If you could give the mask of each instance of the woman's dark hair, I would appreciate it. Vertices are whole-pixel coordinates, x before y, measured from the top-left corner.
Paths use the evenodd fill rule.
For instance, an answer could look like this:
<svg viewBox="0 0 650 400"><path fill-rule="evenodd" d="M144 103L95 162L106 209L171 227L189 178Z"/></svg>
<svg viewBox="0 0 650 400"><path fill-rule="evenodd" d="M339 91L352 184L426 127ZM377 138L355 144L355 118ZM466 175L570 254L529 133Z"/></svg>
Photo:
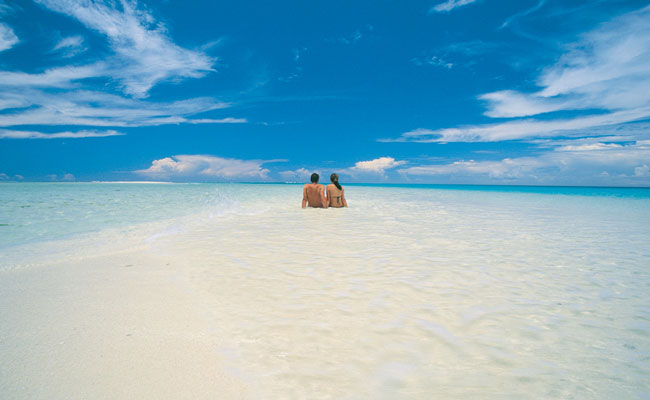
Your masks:
<svg viewBox="0 0 650 400"><path fill-rule="evenodd" d="M340 185L338 180L339 178L337 174L336 173L332 173L330 177L331 182L340 190L342 190L342 186Z"/></svg>

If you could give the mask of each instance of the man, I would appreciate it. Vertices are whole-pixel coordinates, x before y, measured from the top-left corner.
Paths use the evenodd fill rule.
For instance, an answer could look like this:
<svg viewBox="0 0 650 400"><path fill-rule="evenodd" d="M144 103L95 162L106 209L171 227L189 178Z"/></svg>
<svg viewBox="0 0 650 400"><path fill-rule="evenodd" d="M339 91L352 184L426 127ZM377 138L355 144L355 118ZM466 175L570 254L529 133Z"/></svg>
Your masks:
<svg viewBox="0 0 650 400"><path fill-rule="evenodd" d="M318 184L319 176L316 172L311 175L311 183L304 186L303 193L302 208L304 208L308 205L309 207L322 208L327 208L327 202L324 191L324 185Z"/></svg>

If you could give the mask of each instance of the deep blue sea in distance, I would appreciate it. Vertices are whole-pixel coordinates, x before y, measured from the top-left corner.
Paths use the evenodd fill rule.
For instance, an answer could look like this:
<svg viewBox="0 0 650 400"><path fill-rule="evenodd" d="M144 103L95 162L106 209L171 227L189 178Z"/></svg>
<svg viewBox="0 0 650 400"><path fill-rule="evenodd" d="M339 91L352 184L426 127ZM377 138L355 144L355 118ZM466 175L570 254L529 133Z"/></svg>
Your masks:
<svg viewBox="0 0 650 400"><path fill-rule="evenodd" d="M388 184L366 183L350 183L349 186L373 187L387 187L421 189L454 190L464 190L494 192L511 192L524 193L547 194L577 195L582 196L600 196L625 197L650 198L650 187L603 187L581 186L556 186L512 185L479 185L447 184Z"/></svg>

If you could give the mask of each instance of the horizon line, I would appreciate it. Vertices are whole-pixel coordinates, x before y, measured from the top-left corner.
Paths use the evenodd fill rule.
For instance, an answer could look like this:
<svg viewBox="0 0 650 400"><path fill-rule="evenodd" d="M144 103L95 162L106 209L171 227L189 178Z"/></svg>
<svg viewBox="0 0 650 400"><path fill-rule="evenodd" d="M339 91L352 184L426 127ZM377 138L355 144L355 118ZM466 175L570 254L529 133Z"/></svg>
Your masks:
<svg viewBox="0 0 650 400"><path fill-rule="evenodd" d="M488 183L391 183L361 182L350 182L345 185L358 186L462 186L497 187L527 187L550 188L578 188L643 189L650 189L650 185L646 186L614 186L584 185L555 185L533 184L512 184L504 183L500 184ZM309 182L270 181L268 182L244 181L222 181L218 182L192 181L183 182L173 181L98 181L94 180L84 181L77 180L73 181L57 181L19 180L3 180L0 184L21 183L37 183L60 184L256 184L301 185Z"/></svg>

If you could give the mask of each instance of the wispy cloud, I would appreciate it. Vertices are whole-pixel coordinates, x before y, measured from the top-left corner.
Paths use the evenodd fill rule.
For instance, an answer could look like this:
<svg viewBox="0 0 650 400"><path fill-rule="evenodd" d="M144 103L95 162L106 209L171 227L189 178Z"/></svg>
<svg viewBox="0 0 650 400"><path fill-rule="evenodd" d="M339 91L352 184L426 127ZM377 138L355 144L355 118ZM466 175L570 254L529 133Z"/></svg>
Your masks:
<svg viewBox="0 0 650 400"><path fill-rule="evenodd" d="M41 139L84 138L86 138L116 136L124 135L124 133L112 130L102 131L85 130L74 132L45 133L33 131L20 131L0 129L0 139Z"/></svg>
<svg viewBox="0 0 650 400"><path fill-rule="evenodd" d="M22 72L0 71L0 86L14 87L68 88L74 86L76 81L103 76L106 71L106 64L100 62L83 66L69 66L52 68L40 73L31 74Z"/></svg>
<svg viewBox="0 0 650 400"><path fill-rule="evenodd" d="M646 169L650 159L650 141L639 141L631 143L616 143L598 142L598 138L584 138L571 145L569 140L554 149L535 156L483 161L463 160L446 164L424 165L401 169L397 172L403 175L412 176L436 176L444 180L470 183L483 182L487 179L496 182L546 184L568 184L575 183L577 179L588 184L629 184L650 185ZM585 139L592 142L586 144Z"/></svg>
<svg viewBox="0 0 650 400"><path fill-rule="evenodd" d="M24 179L24 177L23 176L18 174L11 176L5 173L0 173L0 181L19 181Z"/></svg>
<svg viewBox="0 0 650 400"><path fill-rule="evenodd" d="M473 125L444 129L418 129L404 133L397 141L435 142L516 140L537 137L549 137L573 133L584 136L586 130L604 126L622 124L650 118L650 26L650 6L618 17L581 36L579 41L566 46L566 51L557 63L545 69L537 80L540 90L530 93L511 90L506 90L484 94L478 97L487 103L486 116L494 118L515 118L509 121L493 124ZM575 117L557 116L553 112L587 110ZM541 119L522 118L541 114L549 114Z"/></svg>
<svg viewBox="0 0 650 400"><path fill-rule="evenodd" d="M5 24L0 23L0 51L3 51L9 49L19 42L18 38L10 27Z"/></svg>
<svg viewBox="0 0 650 400"><path fill-rule="evenodd" d="M461 54L468 57L474 57L492 52L500 46L496 43L480 40L473 40L469 41L466 41L450 43L441 48L444 54Z"/></svg>
<svg viewBox="0 0 650 400"><path fill-rule="evenodd" d="M358 42L366 35L374 30L374 26L367 24L357 29L352 33L348 35L343 36L339 38L339 42L348 45L356 44Z"/></svg>
<svg viewBox="0 0 650 400"><path fill-rule="evenodd" d="M533 93L522 93L514 91L505 91L485 94L481 98L488 101L488 110L485 114L492 117L513 117L533 115L560 110L582 109L627 110L650 105L650 26L647 22L650 18L650 6L640 10L623 16L601 26L596 30L586 33L579 42L567 46L568 50L556 64L546 69L538 80L538 84L542 89Z"/></svg>
<svg viewBox="0 0 650 400"><path fill-rule="evenodd" d="M650 116L650 107L640 109L626 110L611 113L572 118L549 120L522 119L496 124L488 124L435 130L419 129L403 133L399 139L378 139L383 142L408 141L423 143L440 142L488 142L562 136L571 135L584 136L586 131L597 128L610 127L620 124L638 120L642 120Z"/></svg>
<svg viewBox="0 0 650 400"><path fill-rule="evenodd" d="M50 174L46 175L46 178L50 181L56 182L57 181L62 181L71 182L76 180L75 176L70 173L66 173L61 175L54 174Z"/></svg>
<svg viewBox="0 0 650 400"><path fill-rule="evenodd" d="M66 125L116 127L159 126L157 125L188 123L196 124L213 123L247 123L245 118L189 118L193 115L230 107L228 103L221 102L211 98L196 98L172 102L152 102L129 98L102 92L77 90L60 93L50 93L36 89L17 89L0 92L0 109L9 109L0 114L0 126L37 125Z"/></svg>
<svg viewBox="0 0 650 400"><path fill-rule="evenodd" d="M428 51L424 51L418 56L411 59L412 63L418 66L431 66L449 69L460 66L463 67L470 67L476 64L487 54L495 55L503 47L496 43L479 40L467 41L451 43Z"/></svg>
<svg viewBox="0 0 650 400"><path fill-rule="evenodd" d="M200 180L226 180L243 179L266 180L269 170L263 167L263 164L271 161L253 160L244 160L220 157L209 155L178 155L155 160L148 169L134 171L135 173L156 179L189 180L195 179Z"/></svg>
<svg viewBox="0 0 650 400"><path fill-rule="evenodd" d="M444 12L449 12L457 8L471 4L478 0L448 0L438 4L433 7L429 10L430 13L437 12L439 13Z"/></svg>
<svg viewBox="0 0 650 400"><path fill-rule="evenodd" d="M453 67L453 63L450 62L438 56L432 55L434 56L416 57L411 60L415 65L420 66L428 65L450 69Z"/></svg>
<svg viewBox="0 0 650 400"><path fill-rule="evenodd" d="M105 35L114 54L95 62L54 67L33 73L18 71L0 71L0 127L27 125L61 125L103 127L133 127L188 123L192 124L245 123L246 118L203 116L191 118L199 114L230 107L229 103L206 97L169 102L149 102L142 99L155 84L163 81L202 77L211 70L215 60L198 50L187 50L173 43L162 24L156 22L152 15L138 7L135 0L106 1L102 0L36 0L49 9L74 18L90 29ZM68 57L85 50L85 40L81 35L64 37L50 50ZM26 131L6 131L2 137L47 138ZM119 93L110 94L112 82L117 82L127 97ZM99 84L103 87L102 91L86 90ZM75 137L92 137L75 134Z"/></svg>
<svg viewBox="0 0 650 400"><path fill-rule="evenodd" d="M12 177L5 173L0 173L0 180L8 180L19 181L24 179L25 178L21 175L17 174Z"/></svg>
<svg viewBox="0 0 650 400"><path fill-rule="evenodd" d="M531 14L537 11L546 4L546 0L539 0L539 2L534 6L526 9L511 16L506 19L499 29L502 29L510 25L517 20L521 18Z"/></svg>
<svg viewBox="0 0 650 400"><path fill-rule="evenodd" d="M292 51L292 55L294 67L292 72L287 75L279 77L278 80L285 82L290 82L301 77L303 70L301 63L305 53L307 52L307 48L303 47L301 48L294 48Z"/></svg>
<svg viewBox="0 0 650 400"><path fill-rule="evenodd" d="M9 12L13 10L12 9L9 5L8 6L4 0L0 0L0 16L4 15Z"/></svg>
<svg viewBox="0 0 650 400"><path fill-rule="evenodd" d="M213 70L214 59L199 51L186 49L174 44L167 35L165 27L156 21L150 13L138 8L135 0L122 0L118 3L113 1L69 0L36 0L41 4L52 10L75 18L87 27L106 36L116 56L106 61L110 67L109 74L121 83L126 93L135 97L146 97L150 88L159 82L175 78L198 78Z"/></svg>
<svg viewBox="0 0 650 400"><path fill-rule="evenodd" d="M70 36L62 39L52 48L52 52L60 53L63 57L67 58L72 57L87 50L86 46L84 44L84 40L82 36L76 35L78 36Z"/></svg>

